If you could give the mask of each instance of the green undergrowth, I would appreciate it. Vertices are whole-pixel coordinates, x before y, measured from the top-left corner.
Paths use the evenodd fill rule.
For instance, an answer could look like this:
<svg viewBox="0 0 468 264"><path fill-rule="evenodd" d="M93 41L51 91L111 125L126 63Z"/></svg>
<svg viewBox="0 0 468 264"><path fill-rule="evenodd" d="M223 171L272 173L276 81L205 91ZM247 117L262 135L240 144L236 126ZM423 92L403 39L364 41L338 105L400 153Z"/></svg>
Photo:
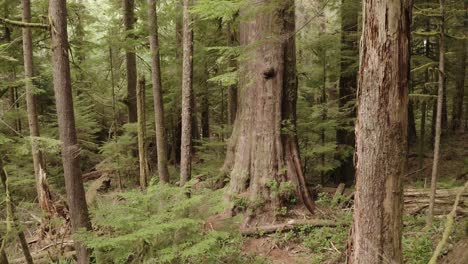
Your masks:
<svg viewBox="0 0 468 264"><path fill-rule="evenodd" d="M145 193L134 191L113 194L101 199L92 211L93 225L98 228L98 232L83 232L78 236L93 252L96 263L255 263L255 258L241 255L242 237L233 230L216 231L211 228L207 228L204 221L209 216L222 212L226 206L222 198L223 190L213 191L203 190L187 198L187 188L174 187L164 184L150 185Z"/></svg>

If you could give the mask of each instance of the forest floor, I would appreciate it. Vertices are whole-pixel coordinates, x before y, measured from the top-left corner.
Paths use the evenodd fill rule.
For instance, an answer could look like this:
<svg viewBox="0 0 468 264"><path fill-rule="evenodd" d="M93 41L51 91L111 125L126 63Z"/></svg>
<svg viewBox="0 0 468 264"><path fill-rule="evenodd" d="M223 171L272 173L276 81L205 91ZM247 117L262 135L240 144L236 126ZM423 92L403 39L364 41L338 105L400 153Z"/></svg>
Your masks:
<svg viewBox="0 0 468 264"><path fill-rule="evenodd" d="M352 220L352 198L353 188L347 188L341 193L335 194L336 189L331 186L320 190L317 199L318 210L313 217L300 217L307 212L299 212L295 214L297 219L288 219L283 221L309 220L318 219L342 222L344 225L316 227L305 225L263 233L244 235L240 251L245 255L254 255L271 263L344 263L346 256L346 246ZM456 136L457 140L446 140L443 144L438 184L442 197L436 208L439 208L433 227L428 230L423 230L425 223L425 213L428 190L423 188L425 179L430 177L432 161L432 150L425 151L423 169L421 171L417 154L411 153L408 163L408 173L405 179L405 207L403 243L405 263L427 263L444 230L445 216L453 204L455 191L468 179L468 135ZM69 226L64 224L63 220L52 220L40 228L54 231L47 237L38 239L37 230L40 213L36 208L19 205L19 213L25 227L25 233L35 258L43 260L36 263L48 263L57 256L73 255ZM446 248L443 252L440 263L454 264L459 263L468 263L468 253L466 249L468 244L468 193L465 193L460 204L455 226ZM109 176L105 175L87 184L88 195L99 202L117 193L113 182L110 188L99 189L106 184ZM215 156L200 152L199 162L194 165L194 174L205 175L221 165L223 155L215 152ZM216 215L206 219L205 224L212 230L229 229L225 226L238 226L241 221L237 219L216 218ZM11 263L24 263L18 244L9 247L8 252L14 252ZM106 230L94 230L99 233Z"/></svg>

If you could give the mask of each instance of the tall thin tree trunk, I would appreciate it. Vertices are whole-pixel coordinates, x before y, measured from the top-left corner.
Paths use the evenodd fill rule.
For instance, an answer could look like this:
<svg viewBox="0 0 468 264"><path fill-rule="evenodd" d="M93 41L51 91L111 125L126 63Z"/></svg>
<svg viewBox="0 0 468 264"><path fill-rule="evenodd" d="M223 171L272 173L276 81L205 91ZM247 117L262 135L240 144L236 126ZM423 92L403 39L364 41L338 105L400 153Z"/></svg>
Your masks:
<svg viewBox="0 0 468 264"><path fill-rule="evenodd" d="M402 178L405 172L405 162L407 149L408 109L408 87L410 68L410 32L412 5L411 0L390 0L386 1L370 0L365 0L363 4L363 33L361 43L361 55L358 87L358 119L356 125L356 182L353 245L352 263L358 264L381 263L402 263L402 247L401 243L402 227L402 211L403 207L402 198Z"/></svg>
<svg viewBox="0 0 468 264"><path fill-rule="evenodd" d="M147 164L146 141L146 124L145 101L145 80L143 75L141 75L138 82L137 92L136 97L137 95L137 112L138 122L137 120L138 126L138 142L139 164L139 181L140 187L143 191L148 185L148 175Z"/></svg>
<svg viewBox="0 0 468 264"><path fill-rule="evenodd" d="M230 126L234 125L234 120L235 122L237 112L238 104L238 97L237 84L233 85L230 85L228 88L227 102L228 114L228 123ZM232 28L232 26L230 22L227 27L228 41L228 46L231 47L238 45L238 42L236 34ZM237 64L235 58L230 58L229 65L237 69Z"/></svg>
<svg viewBox="0 0 468 264"><path fill-rule="evenodd" d="M416 125L414 111L413 102L410 100L408 104L408 147L412 146L417 142L417 138Z"/></svg>
<svg viewBox="0 0 468 264"><path fill-rule="evenodd" d="M69 207L72 230L74 232L81 228L91 230L91 224L89 218L80 165L80 148L77 141L73 103L68 50L69 46L68 41L66 0L49 0L49 12L51 23L53 77L58 123L59 135L61 143L61 151L67 197ZM75 247L77 256L77 260L79 264L89 263L89 253L87 249L81 242L75 241Z"/></svg>
<svg viewBox="0 0 468 264"><path fill-rule="evenodd" d="M357 34L358 28L358 10L359 5L357 1L353 0L343 0L340 9L342 22L341 27L341 64L339 86L339 110L348 118L353 118L357 115L355 108L352 104L356 97L357 79L357 71L352 68L356 60L358 60L358 38ZM355 170L353 162L353 155L349 155L342 158L340 166L337 170L337 180L348 184L352 184L354 180ZM355 133L346 129L338 129L336 133L337 144L354 148L355 144ZM353 126L353 123L348 124Z"/></svg>
<svg viewBox="0 0 468 264"><path fill-rule="evenodd" d="M205 61L205 72L204 70L205 75L203 85L204 90L203 91L203 95L201 105L201 132L202 138L207 139L210 137L210 126L209 99L210 87L208 81L209 75L207 63ZM223 112L223 109L221 109L221 112Z"/></svg>
<svg viewBox="0 0 468 264"><path fill-rule="evenodd" d="M280 208L290 206L290 197L294 197L297 202L311 211L314 211L314 203L307 188L301 165L298 147L296 128L297 77L296 66L295 25L295 15L294 0L285 1L267 0L260 4L271 7L267 11L255 12L251 20L245 19L241 22L240 31L240 39L241 45L246 46L254 43L255 46L239 65L240 75L239 90L240 102L223 170L230 175L229 193L234 196L246 192L250 200L257 205L249 207L244 225L247 225L255 218L261 222L274 222L274 212ZM283 196L274 194L273 186L285 186L291 186L291 193ZM243 9L240 17L249 17L251 10ZM253 6L256 1L252 0L248 2Z"/></svg>
<svg viewBox="0 0 468 264"><path fill-rule="evenodd" d="M192 135L192 113L193 89L192 85L193 69L193 40L191 20L189 11L189 7L191 4L191 0L183 0L183 62L182 85L182 124L181 147L180 184L182 187L191 177Z"/></svg>
<svg viewBox="0 0 468 264"><path fill-rule="evenodd" d="M155 122L156 132L156 138L157 156L159 179L162 182L169 182L169 174L167 162L165 129L164 124L164 108L162 92L160 56L159 49L158 30L156 6L156 0L148 0L148 17L149 39L152 58L151 64L152 70L153 95L154 101Z"/></svg>
<svg viewBox="0 0 468 264"><path fill-rule="evenodd" d="M439 0L440 6L441 20L439 38L439 74L438 85L437 108L437 113L435 130L434 149L434 156L432 169L431 182L431 189L429 205L429 209L427 215L427 220L426 222L428 227L432 225L434 205L435 199L437 180L439 162L440 154L440 141L442 126L443 95L444 88L445 84L445 31L444 27L445 21L445 0Z"/></svg>
<svg viewBox="0 0 468 264"><path fill-rule="evenodd" d="M133 44L126 43L126 58L127 80L127 97L128 115L128 119L129 123L133 123L137 122L136 90L137 88L137 74L136 59L135 48ZM127 40L131 40L135 38L133 31L134 30L135 16L134 12L135 6L135 0L123 0L124 26L126 31L125 35Z"/></svg>
<svg viewBox="0 0 468 264"><path fill-rule="evenodd" d="M452 121L451 127L453 131L459 131L462 127L463 105L465 95L465 91L466 60L467 54L468 18L468 1L465 1L464 5L465 9L464 29L465 37L463 40L460 40L459 61L459 66L457 74L456 85L456 91L453 98Z"/></svg>
<svg viewBox="0 0 468 264"><path fill-rule="evenodd" d="M33 160L36 184L36 190L37 192L39 205L42 210L47 213L51 213L53 205L52 206L51 196L46 177L46 172L41 150L40 151L34 138L40 137L38 117L36 106L36 101L32 79L34 74L33 71L33 58L32 35L31 28L27 27L22 28L23 40L23 48L25 79L26 105L27 109L31 141L32 155ZM22 22L27 23L31 23L31 13L30 0L22 0Z"/></svg>

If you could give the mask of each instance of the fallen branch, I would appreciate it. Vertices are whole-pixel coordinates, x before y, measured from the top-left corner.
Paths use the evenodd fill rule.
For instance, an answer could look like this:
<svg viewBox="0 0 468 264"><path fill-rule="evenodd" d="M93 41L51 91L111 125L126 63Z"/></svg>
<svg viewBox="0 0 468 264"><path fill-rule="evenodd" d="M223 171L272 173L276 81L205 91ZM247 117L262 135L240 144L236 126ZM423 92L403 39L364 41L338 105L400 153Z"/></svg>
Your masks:
<svg viewBox="0 0 468 264"><path fill-rule="evenodd" d="M441 241L438 244L429 262L429 264L436 264L438 258L450 235L453 228L454 220L460 198L465 190L468 188L468 181L467 181L464 186L458 193L454 202L452 211L447 215L447 220Z"/></svg>
<svg viewBox="0 0 468 264"><path fill-rule="evenodd" d="M347 223L342 223L335 221L319 219L311 219L309 220L292 220L286 223L261 226L243 228L240 230L241 234L247 236L259 234L265 234L277 232L282 232L292 230L301 226L325 227L325 226L334 227L343 225L347 225Z"/></svg>

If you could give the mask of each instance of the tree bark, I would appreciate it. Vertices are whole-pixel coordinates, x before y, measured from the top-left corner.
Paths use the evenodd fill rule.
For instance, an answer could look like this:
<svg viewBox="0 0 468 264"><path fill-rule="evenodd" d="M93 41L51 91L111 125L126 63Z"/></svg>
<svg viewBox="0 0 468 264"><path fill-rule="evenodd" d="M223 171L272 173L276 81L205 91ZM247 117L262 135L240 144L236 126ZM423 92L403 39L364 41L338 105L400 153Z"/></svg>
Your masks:
<svg viewBox="0 0 468 264"><path fill-rule="evenodd" d="M230 175L229 195L233 196L245 193L251 202L248 208L248 214L244 226L248 225L251 220L255 218L261 222L271 222L275 216L275 211L292 204L291 198L306 206L309 211L314 212L314 203L307 188L301 165L297 140L296 125L297 77L296 69L295 28L295 12L293 0L282 1L268 0L261 4L270 7L266 12L256 12L251 20L242 20L240 28L240 42L244 47L252 44L256 45L239 65L240 75L239 90L241 99L231 138L228 147L228 151L223 169ZM289 186L289 192L278 194L275 189L284 186ZM248 17L250 10L242 9L241 16Z"/></svg>
<svg viewBox="0 0 468 264"><path fill-rule="evenodd" d="M53 77L58 123L59 135L61 143L61 151L67 197L69 207L72 230L74 232L81 228L91 230L91 224L89 218L84 189L81 175L80 160L80 148L77 141L73 103L68 52L69 48L67 29L67 21L66 0L49 0L49 12L51 23L51 34ZM77 254L77 260L79 264L89 263L89 252L81 242L75 241L75 247Z"/></svg>
<svg viewBox="0 0 468 264"><path fill-rule="evenodd" d="M460 40L459 61L459 66L457 74L456 85L456 91L453 98L452 121L451 127L453 131L459 131L462 127L463 105L465 94L465 84L467 48L468 24L468 1L465 1L464 5L465 9L465 19L463 24L464 26L465 39Z"/></svg>
<svg viewBox="0 0 468 264"><path fill-rule="evenodd" d="M169 182L169 174L167 162L166 141L164 122L164 108L162 90L161 75L160 56L159 49L158 30L156 6L156 0L148 0L148 17L149 39L152 58L151 64L152 72L153 94L156 134L157 159L158 165L159 180L162 182Z"/></svg>
<svg viewBox="0 0 468 264"><path fill-rule="evenodd" d="M36 184L36 189L40 208L46 213L51 213L53 205L52 204L51 194L47 182L44 162L42 154L34 140L34 138L40 137L38 117L36 106L36 99L32 79L34 75L33 70L33 56L32 35L31 28L27 27L22 28L23 40L24 72L25 78L26 106L27 106L28 120L31 140L32 156L33 160ZM22 0L22 22L27 23L31 23L31 13L30 0Z"/></svg>
<svg viewBox="0 0 468 264"><path fill-rule="evenodd" d="M346 118L356 118L356 111L352 102L356 99L357 77L357 71L352 68L353 65L358 58L358 38L357 34L358 28L358 9L359 5L357 1L353 0L343 0L340 8L342 21L341 24L341 65L339 85L339 108ZM352 184L354 180L355 170L353 160L353 155L349 155L341 158L341 162L340 166L337 170L337 181L348 184ZM355 132L344 129L338 129L336 136L338 145L347 146L354 149L355 143ZM353 123L349 123L348 125L353 125Z"/></svg>
<svg viewBox="0 0 468 264"><path fill-rule="evenodd" d="M146 141L146 126L145 103L145 80L143 74L139 79L139 83L137 89L137 112L138 122L137 120L138 126L138 142L139 164L139 182L141 190L145 190L148 185L148 173L147 164Z"/></svg>
<svg viewBox="0 0 468 264"><path fill-rule="evenodd" d="M440 6L441 20L439 36L439 61L438 84L437 109L436 123L435 126L434 153L434 155L431 178L431 192L429 204L429 208L427 216L427 227L430 227L432 224L434 207L434 203L437 186L437 179L439 162L440 154L440 142L442 126L442 119L444 91L445 81L445 31L444 27L445 21L445 0L439 0Z"/></svg>
<svg viewBox="0 0 468 264"><path fill-rule="evenodd" d="M126 54L127 84L127 105L128 109L129 123L133 123L137 122L137 108L136 103L137 76L136 59L135 48L133 44L126 43ZM124 26L126 31L125 35L126 39L130 41L134 39L135 37L132 31L134 30L135 16L134 12L135 4L134 0L123 0Z"/></svg>
<svg viewBox="0 0 468 264"><path fill-rule="evenodd" d="M227 102L228 106L227 105L228 111L228 124L233 127L237 112L238 104L238 96L237 85L232 85L228 87L228 98ZM228 46L231 47L238 45L238 40L236 34L232 28L232 24L228 24L227 28L228 40ZM230 67L233 67L237 69L237 64L235 58L230 58Z"/></svg>
<svg viewBox="0 0 468 264"><path fill-rule="evenodd" d="M401 243L402 227L402 178L405 173L405 161L407 149L408 109L408 87L410 68L410 32L412 5L411 0L391 0L387 1L365 0L363 4L363 33L361 41L361 56L357 98L358 102L358 117L356 125L356 183L353 242L354 251L351 258L353 263L402 263L402 247Z"/></svg>
<svg viewBox="0 0 468 264"><path fill-rule="evenodd" d="M417 141L417 136L415 119L413 103L412 101L409 101L408 106L408 147L413 146Z"/></svg>
<svg viewBox="0 0 468 264"><path fill-rule="evenodd" d="M209 99L210 87L208 82L209 74L206 61L205 64L205 72L204 70L205 75L205 79L203 85L204 87L202 100L201 105L201 132L202 138L207 139L210 137L210 126ZM222 109L221 112L223 111Z"/></svg>
<svg viewBox="0 0 468 264"><path fill-rule="evenodd" d="M191 176L192 136L192 114L193 89L192 85L193 69L193 40L191 20L189 12L189 7L191 4L191 0L183 0L183 61L182 84L182 125L181 148L180 183L182 187L186 182L190 180Z"/></svg>

